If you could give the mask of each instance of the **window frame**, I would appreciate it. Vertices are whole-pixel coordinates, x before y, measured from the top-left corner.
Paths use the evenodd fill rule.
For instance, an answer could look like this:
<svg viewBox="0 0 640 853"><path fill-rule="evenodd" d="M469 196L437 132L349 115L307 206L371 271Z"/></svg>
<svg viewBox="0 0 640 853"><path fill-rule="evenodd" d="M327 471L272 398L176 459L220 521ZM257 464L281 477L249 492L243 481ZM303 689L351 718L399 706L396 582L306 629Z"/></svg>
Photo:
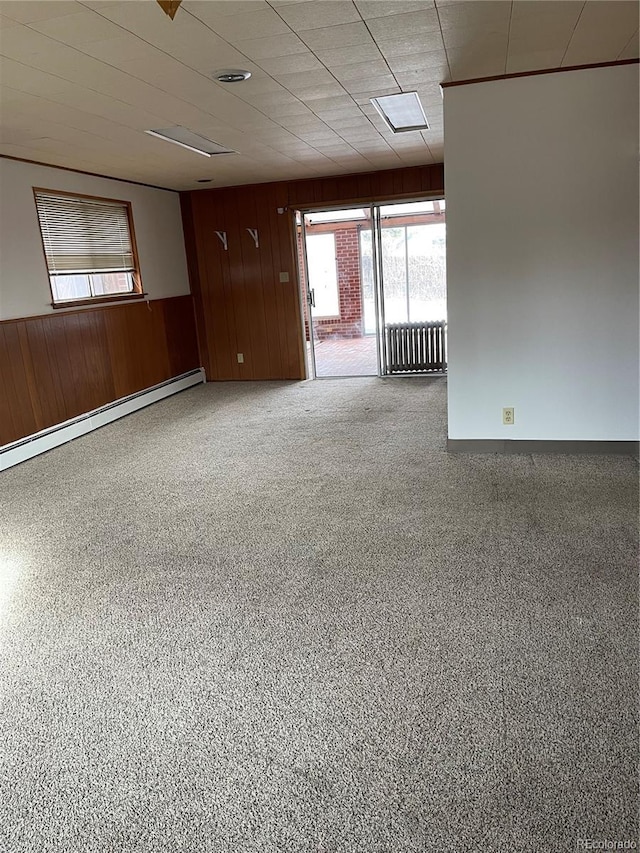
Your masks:
<svg viewBox="0 0 640 853"><path fill-rule="evenodd" d="M60 309L79 307L85 307L101 304L144 299L147 295L143 290L133 218L132 203L128 200L113 198L32 186L37 221L51 298L51 308ZM56 300L51 279L52 274L49 269L44 239L37 206L37 193L46 193L54 196L110 203L124 206L126 212L133 257L134 269L131 273L133 282L133 291L74 299Z"/></svg>
<svg viewBox="0 0 640 853"><path fill-rule="evenodd" d="M335 288L337 307L336 313L330 314L313 314L315 306L311 306L311 316L314 321L339 321L341 317L341 299L340 280L338 264L336 232L328 230L319 233L306 235L306 239L317 237L331 236L333 239L333 262L335 270ZM309 271L307 273L310 289L311 287L311 277ZM308 254L309 245L308 241L306 249Z"/></svg>

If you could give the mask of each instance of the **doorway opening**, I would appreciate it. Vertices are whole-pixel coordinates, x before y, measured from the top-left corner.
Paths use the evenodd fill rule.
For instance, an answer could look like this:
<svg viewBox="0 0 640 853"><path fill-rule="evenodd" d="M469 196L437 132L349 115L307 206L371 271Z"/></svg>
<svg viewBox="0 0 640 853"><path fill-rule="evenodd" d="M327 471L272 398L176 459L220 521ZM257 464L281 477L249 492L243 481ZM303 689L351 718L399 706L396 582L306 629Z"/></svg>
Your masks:
<svg viewBox="0 0 640 853"><path fill-rule="evenodd" d="M446 373L446 334L445 201L435 200L390 204L377 203L359 207L307 210L296 214L297 241L308 376L316 378L377 375Z"/></svg>

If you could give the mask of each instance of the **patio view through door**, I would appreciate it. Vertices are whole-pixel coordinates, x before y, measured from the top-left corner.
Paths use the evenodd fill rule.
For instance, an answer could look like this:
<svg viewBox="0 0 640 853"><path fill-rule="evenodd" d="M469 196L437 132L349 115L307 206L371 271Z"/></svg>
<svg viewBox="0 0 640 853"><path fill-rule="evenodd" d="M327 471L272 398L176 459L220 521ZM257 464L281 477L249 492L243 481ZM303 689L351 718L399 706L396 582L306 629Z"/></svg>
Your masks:
<svg viewBox="0 0 640 853"><path fill-rule="evenodd" d="M318 378L325 377L430 373L444 373L446 365L445 203L443 199L397 204L375 204L356 208L309 211L297 215L298 249L309 375Z"/></svg>

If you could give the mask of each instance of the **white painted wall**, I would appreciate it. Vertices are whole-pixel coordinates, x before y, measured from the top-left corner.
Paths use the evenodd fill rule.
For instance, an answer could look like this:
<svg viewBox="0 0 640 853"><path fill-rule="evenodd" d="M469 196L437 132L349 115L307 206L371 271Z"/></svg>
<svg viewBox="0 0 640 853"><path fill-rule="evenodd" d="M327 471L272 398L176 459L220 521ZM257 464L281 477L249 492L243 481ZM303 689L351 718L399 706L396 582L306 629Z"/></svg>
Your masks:
<svg viewBox="0 0 640 853"><path fill-rule="evenodd" d="M143 288L152 300L189 293L189 286L179 200L177 193L0 158L0 320L52 313L51 297L32 188L39 187L131 201L135 231Z"/></svg>
<svg viewBox="0 0 640 853"><path fill-rule="evenodd" d="M549 74L447 88L444 95L449 347L449 438L456 439L638 440L639 401L638 128L638 66L628 65ZM515 426L502 426L502 407L515 406Z"/></svg>

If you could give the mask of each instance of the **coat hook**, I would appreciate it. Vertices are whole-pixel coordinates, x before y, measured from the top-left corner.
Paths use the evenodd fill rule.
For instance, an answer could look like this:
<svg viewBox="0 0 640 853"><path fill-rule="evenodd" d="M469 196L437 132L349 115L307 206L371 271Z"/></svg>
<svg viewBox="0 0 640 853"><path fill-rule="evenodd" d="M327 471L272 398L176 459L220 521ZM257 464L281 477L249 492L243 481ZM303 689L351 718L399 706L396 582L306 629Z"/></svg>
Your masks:
<svg viewBox="0 0 640 853"><path fill-rule="evenodd" d="M225 250L228 250L227 237L227 232L223 231L215 231L216 234L220 240Z"/></svg>
<svg viewBox="0 0 640 853"><path fill-rule="evenodd" d="M246 230L249 232L253 239L255 243L256 248L259 248L259 244L258 229L247 228Z"/></svg>

